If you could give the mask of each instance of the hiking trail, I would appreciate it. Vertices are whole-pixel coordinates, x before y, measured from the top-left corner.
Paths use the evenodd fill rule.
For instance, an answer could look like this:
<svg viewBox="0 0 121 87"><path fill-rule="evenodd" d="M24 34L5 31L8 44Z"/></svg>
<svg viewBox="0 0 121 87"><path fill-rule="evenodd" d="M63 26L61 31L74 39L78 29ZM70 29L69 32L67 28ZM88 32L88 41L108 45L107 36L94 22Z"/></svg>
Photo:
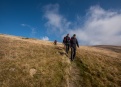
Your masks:
<svg viewBox="0 0 121 87"><path fill-rule="evenodd" d="M59 52L62 56L62 60L63 64L65 61L68 65L68 67L66 69L66 73L67 73L66 77L66 81L67 85L66 83L67 87L81 87L83 86L79 86L80 76L80 72L77 66L76 61L77 60L71 61L70 60L70 54L71 56L70 51L68 55L65 50L64 49L64 48L59 47L58 50L59 48ZM75 59L76 59L76 58L75 57Z"/></svg>

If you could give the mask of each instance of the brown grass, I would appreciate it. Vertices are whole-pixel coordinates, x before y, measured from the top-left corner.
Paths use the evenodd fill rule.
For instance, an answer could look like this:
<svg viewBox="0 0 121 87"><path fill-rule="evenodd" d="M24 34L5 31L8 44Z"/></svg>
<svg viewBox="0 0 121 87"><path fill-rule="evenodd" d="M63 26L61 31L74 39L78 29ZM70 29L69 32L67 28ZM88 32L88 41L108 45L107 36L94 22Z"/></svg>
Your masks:
<svg viewBox="0 0 121 87"><path fill-rule="evenodd" d="M27 38L11 36L9 35L0 35L0 87L121 87L121 51L119 47L115 47L115 52L113 46L109 47L107 46L103 47L97 46L99 47L82 46L81 45L79 49L77 49L77 55L74 61L70 62L69 58L65 55L65 52L62 45L60 43L56 46L53 45L53 42L39 40Z"/></svg>
<svg viewBox="0 0 121 87"><path fill-rule="evenodd" d="M121 64L121 53L118 52L118 53L111 50L106 49L106 48L104 49L100 48L102 49L95 47L80 47L80 49L78 49L76 61L75 59L75 62L77 66L79 70L80 68L80 75L78 77L82 78L81 79L79 82L81 87L99 87L97 86L102 87L120 87L121 85L121 66L120 68Z"/></svg>
<svg viewBox="0 0 121 87"><path fill-rule="evenodd" d="M67 86L66 81L67 76L67 72L66 68L68 68L68 63L66 63L67 57L63 55L63 56L59 53L63 51L62 49L58 50L58 47L50 44L54 44L53 43L46 41L31 40L31 39L24 40L18 37L8 36L0 35L0 86L5 87L65 87ZM61 48L60 46L59 48Z"/></svg>

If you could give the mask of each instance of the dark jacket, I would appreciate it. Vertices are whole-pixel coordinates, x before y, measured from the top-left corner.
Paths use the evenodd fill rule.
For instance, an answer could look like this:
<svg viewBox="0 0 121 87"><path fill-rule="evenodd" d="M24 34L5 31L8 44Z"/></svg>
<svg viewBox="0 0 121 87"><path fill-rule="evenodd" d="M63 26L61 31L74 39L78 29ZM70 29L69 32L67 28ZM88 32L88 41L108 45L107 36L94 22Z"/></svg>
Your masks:
<svg viewBox="0 0 121 87"><path fill-rule="evenodd" d="M71 47L72 47L76 48L76 44L79 48L79 45L77 39L73 37L71 37L70 43Z"/></svg>
<svg viewBox="0 0 121 87"><path fill-rule="evenodd" d="M57 40L55 40L54 42L55 46L57 44Z"/></svg>
<svg viewBox="0 0 121 87"><path fill-rule="evenodd" d="M64 36L63 43L66 44L70 44L70 37L66 36L65 38Z"/></svg>

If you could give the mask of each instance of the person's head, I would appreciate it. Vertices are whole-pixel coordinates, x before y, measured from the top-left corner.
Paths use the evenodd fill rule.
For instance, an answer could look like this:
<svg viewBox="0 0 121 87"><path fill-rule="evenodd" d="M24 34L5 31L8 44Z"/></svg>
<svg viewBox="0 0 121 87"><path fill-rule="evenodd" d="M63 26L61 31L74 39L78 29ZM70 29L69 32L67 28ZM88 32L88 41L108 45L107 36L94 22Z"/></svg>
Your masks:
<svg viewBox="0 0 121 87"><path fill-rule="evenodd" d="M69 34L66 35L69 36Z"/></svg>
<svg viewBox="0 0 121 87"><path fill-rule="evenodd" d="M76 38L76 34L74 34L73 37Z"/></svg>

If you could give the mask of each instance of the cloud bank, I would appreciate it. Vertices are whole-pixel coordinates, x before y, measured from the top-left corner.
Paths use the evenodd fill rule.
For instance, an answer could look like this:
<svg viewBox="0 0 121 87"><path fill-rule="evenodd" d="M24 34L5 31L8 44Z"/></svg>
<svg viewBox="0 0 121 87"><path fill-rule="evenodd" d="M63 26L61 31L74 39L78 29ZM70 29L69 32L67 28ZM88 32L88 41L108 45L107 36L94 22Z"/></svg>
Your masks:
<svg viewBox="0 0 121 87"><path fill-rule="evenodd" d="M50 39L46 36L41 38L43 39L41 40L45 40L48 41Z"/></svg>
<svg viewBox="0 0 121 87"><path fill-rule="evenodd" d="M44 17L47 21L45 25L50 31L54 31L53 33L61 32L60 35L62 36L67 33L69 32L72 36L72 34L77 34L77 37L80 43L80 44L85 45L121 45L121 12L116 10L106 10L97 5L96 6L92 6L90 7L85 15L85 20L82 20L78 18L77 21L73 22L67 20L63 15L59 13L59 6L58 4L54 4L54 5L51 4L44 7L45 12L44 13ZM83 26L82 24L80 28L80 21L83 21ZM74 23L78 24L79 25L74 25Z"/></svg>

